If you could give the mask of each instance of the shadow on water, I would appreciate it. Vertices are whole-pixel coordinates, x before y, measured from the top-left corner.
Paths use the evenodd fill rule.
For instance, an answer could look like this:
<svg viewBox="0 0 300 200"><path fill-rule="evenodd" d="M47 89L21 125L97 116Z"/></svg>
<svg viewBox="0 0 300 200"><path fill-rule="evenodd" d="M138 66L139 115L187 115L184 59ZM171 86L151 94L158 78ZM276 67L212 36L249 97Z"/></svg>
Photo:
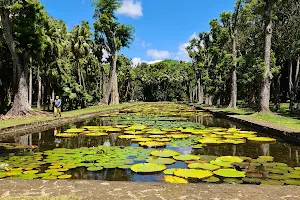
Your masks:
<svg viewBox="0 0 300 200"><path fill-rule="evenodd" d="M118 139L118 134L110 134L109 136L101 137L82 137L68 138L64 139L55 137L56 134L62 132L71 127L76 128L89 125L92 126L112 125L110 121L106 121L105 118L99 118L78 123L34 134L30 134L18 137L11 138L4 142L16 143L24 145L35 145L39 146L38 152L39 151L51 150L55 148L70 148L70 149L82 147L96 147L104 144L105 143L112 146L138 146L138 144L125 140ZM288 144L278 139L276 143L268 144L252 143L248 143L240 145L229 145L207 146L202 149L192 149L192 147L173 147L167 146L168 149L172 149L178 151L183 154L194 154L218 156L232 155L233 156L245 156L253 158L257 158L259 156L273 156L275 162L282 162L287 164L292 167L300 166L299 161L299 156L300 146ZM162 173L157 174L143 175L134 173L129 169L104 169L98 172L89 172L85 167L82 167L70 170L73 179L89 179L115 181L161 182L163 175ZM203 125L207 127L220 127L229 128L231 127L240 128L244 130L254 130L250 128L239 125L228 120L209 116L198 116L196 117L191 117L189 121L195 122ZM188 166L183 162L176 162L175 164L167 166L169 168L185 168ZM259 135L266 135L266 134L258 132ZM144 161L134 162L137 163Z"/></svg>

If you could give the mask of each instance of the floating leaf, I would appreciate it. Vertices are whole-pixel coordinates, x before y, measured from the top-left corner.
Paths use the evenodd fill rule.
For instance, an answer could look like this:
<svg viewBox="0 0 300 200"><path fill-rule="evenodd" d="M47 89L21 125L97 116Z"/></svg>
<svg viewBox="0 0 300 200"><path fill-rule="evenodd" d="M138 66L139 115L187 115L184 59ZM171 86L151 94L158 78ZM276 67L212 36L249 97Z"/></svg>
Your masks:
<svg viewBox="0 0 300 200"><path fill-rule="evenodd" d="M262 179L256 178L252 178L246 177L242 179L243 181L243 182L247 183L251 183L258 184L262 182Z"/></svg>
<svg viewBox="0 0 300 200"><path fill-rule="evenodd" d="M172 169L168 169L164 170L164 174L171 175L173 175L175 170L179 169L177 168L170 168Z"/></svg>
<svg viewBox="0 0 300 200"><path fill-rule="evenodd" d="M226 183L233 184L239 184L243 183L243 181L238 179L232 178L226 178L222 180Z"/></svg>
<svg viewBox="0 0 300 200"><path fill-rule="evenodd" d="M121 136L117 136L121 139L135 139L142 138L142 136L138 135L119 135Z"/></svg>
<svg viewBox="0 0 300 200"><path fill-rule="evenodd" d="M290 179L286 180L283 182L288 185L293 185L300 186L300 180Z"/></svg>
<svg viewBox="0 0 300 200"><path fill-rule="evenodd" d="M38 170L32 170L28 171L24 171L23 174L35 174L39 172Z"/></svg>
<svg viewBox="0 0 300 200"><path fill-rule="evenodd" d="M199 160L200 158L200 156L189 154L185 154L181 155L173 156L174 159L182 161L195 160Z"/></svg>
<svg viewBox="0 0 300 200"><path fill-rule="evenodd" d="M193 164L189 164L188 167L192 169L203 169L213 171L219 169L220 169L220 167L212 164L206 163L201 164L203 163L191 163Z"/></svg>
<svg viewBox="0 0 300 200"><path fill-rule="evenodd" d="M63 137L67 138L79 136L77 134L69 133L58 133L60 134L56 134L55 137Z"/></svg>
<svg viewBox="0 0 300 200"><path fill-rule="evenodd" d="M211 161L210 162L210 163L218 166L225 167L231 167L232 162L224 162L220 160L213 160Z"/></svg>
<svg viewBox="0 0 300 200"><path fill-rule="evenodd" d="M240 158L236 156L222 156L215 159L218 160L225 162L231 162L234 163L232 162L238 163L243 162L243 159Z"/></svg>
<svg viewBox="0 0 300 200"><path fill-rule="evenodd" d="M212 176L206 179L203 179L204 182L213 183L219 182L220 180L220 179L214 176Z"/></svg>
<svg viewBox="0 0 300 200"><path fill-rule="evenodd" d="M220 169L218 170L213 172L214 174L224 177L231 177L235 178L240 177L245 177L245 172L238 171L235 169Z"/></svg>
<svg viewBox="0 0 300 200"><path fill-rule="evenodd" d="M166 145L166 143L158 142L153 142L155 141L151 142L152 141L148 142L142 142L138 143L142 146L153 147L162 147Z"/></svg>
<svg viewBox="0 0 300 200"><path fill-rule="evenodd" d="M173 176L165 176L165 182L172 183L180 183L185 184L189 182L185 179L179 177Z"/></svg>
<svg viewBox="0 0 300 200"><path fill-rule="evenodd" d="M146 160L148 163L163 164L172 164L176 162L177 161L171 158L151 158Z"/></svg>
<svg viewBox="0 0 300 200"><path fill-rule="evenodd" d="M251 137L247 139L251 141L264 142L276 142L276 139L267 137Z"/></svg>
<svg viewBox="0 0 300 200"><path fill-rule="evenodd" d="M103 169L103 167L90 167L86 169L89 171L99 171Z"/></svg>
<svg viewBox="0 0 300 200"><path fill-rule="evenodd" d="M174 175L181 177L188 178L195 178L202 179L207 178L213 175L213 173L207 170L190 169L179 169L174 171Z"/></svg>
<svg viewBox="0 0 300 200"><path fill-rule="evenodd" d="M131 167L131 170L137 173L139 172L143 173L147 173L156 172L162 171L166 169L166 166L162 164L146 163L139 163L141 164L136 164Z"/></svg>
<svg viewBox="0 0 300 200"><path fill-rule="evenodd" d="M180 155L180 153L176 151L165 149L167 150L155 150L151 152L151 156L152 155L160 157L172 157L178 155Z"/></svg>
<svg viewBox="0 0 300 200"><path fill-rule="evenodd" d="M72 175L62 175L57 177L60 179L67 179L72 177Z"/></svg>

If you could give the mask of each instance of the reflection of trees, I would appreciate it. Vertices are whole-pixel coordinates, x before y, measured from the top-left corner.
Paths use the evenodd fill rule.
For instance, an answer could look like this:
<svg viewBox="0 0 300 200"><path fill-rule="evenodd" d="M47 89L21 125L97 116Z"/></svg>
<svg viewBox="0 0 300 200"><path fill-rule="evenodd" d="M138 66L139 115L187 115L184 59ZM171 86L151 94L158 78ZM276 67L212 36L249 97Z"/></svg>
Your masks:
<svg viewBox="0 0 300 200"><path fill-rule="evenodd" d="M263 156L270 156L270 144L261 144L261 148L263 153Z"/></svg>
<svg viewBox="0 0 300 200"><path fill-rule="evenodd" d="M298 164L299 163L299 159L298 150L295 150L296 163Z"/></svg>

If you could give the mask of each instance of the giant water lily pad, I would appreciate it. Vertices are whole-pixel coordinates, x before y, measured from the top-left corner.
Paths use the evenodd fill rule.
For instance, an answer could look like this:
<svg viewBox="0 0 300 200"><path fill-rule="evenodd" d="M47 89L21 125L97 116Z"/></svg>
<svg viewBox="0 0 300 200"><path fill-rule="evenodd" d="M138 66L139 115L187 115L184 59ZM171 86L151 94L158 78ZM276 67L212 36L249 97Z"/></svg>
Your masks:
<svg viewBox="0 0 300 200"><path fill-rule="evenodd" d="M86 169L89 171L100 171L104 168L102 167L90 167Z"/></svg>
<svg viewBox="0 0 300 200"><path fill-rule="evenodd" d="M72 177L72 175L66 175L68 174L64 175L58 176L59 179L68 179Z"/></svg>
<svg viewBox="0 0 300 200"><path fill-rule="evenodd" d="M222 180L226 183L233 184L239 184L243 183L243 181L238 179L232 178L226 178Z"/></svg>
<svg viewBox="0 0 300 200"><path fill-rule="evenodd" d="M191 163L193 164L189 164L188 167L192 169L203 169L213 171L219 169L220 169L220 167L209 163Z"/></svg>
<svg viewBox="0 0 300 200"><path fill-rule="evenodd" d="M257 178L252 178L246 177L242 179L243 181L243 182L247 183L251 183L258 184L262 182L264 180Z"/></svg>
<svg viewBox="0 0 300 200"><path fill-rule="evenodd" d="M131 170L137 173L145 173L158 172L162 171L166 169L166 165L161 164L147 163L139 163L141 164L136 164L131 167Z"/></svg>
<svg viewBox="0 0 300 200"><path fill-rule="evenodd" d="M167 136L175 139L180 139L189 138L189 135L185 134L172 134Z"/></svg>
<svg viewBox="0 0 300 200"><path fill-rule="evenodd" d="M146 160L148 163L163 164L172 164L176 162L177 161L171 158L151 158Z"/></svg>
<svg viewBox="0 0 300 200"><path fill-rule="evenodd" d="M220 144L224 143L221 139L215 138L206 138L198 140L200 143L205 144Z"/></svg>
<svg viewBox="0 0 300 200"><path fill-rule="evenodd" d="M153 139L151 138L136 138L138 139L133 139L130 141L135 142L146 142L153 141Z"/></svg>
<svg viewBox="0 0 300 200"><path fill-rule="evenodd" d="M148 142L142 142L138 143L142 146L153 147L162 147L166 145L166 143L161 142L157 142L152 141Z"/></svg>
<svg viewBox="0 0 300 200"><path fill-rule="evenodd" d="M181 155L173 156L174 159L182 161L197 160L201 159L200 158L200 156L196 155L188 154L185 154Z"/></svg>
<svg viewBox="0 0 300 200"><path fill-rule="evenodd" d="M85 136L92 137L97 137L106 136L109 134L101 132L96 132L98 133L91 133L85 134Z"/></svg>
<svg viewBox="0 0 300 200"><path fill-rule="evenodd" d="M179 177L173 176L166 176L164 177L165 181L165 182L172 183L180 183L185 184L189 182L185 179Z"/></svg>
<svg viewBox="0 0 300 200"><path fill-rule="evenodd" d="M73 133L58 133L60 134L56 134L55 137L62 137L67 138L79 136L77 134Z"/></svg>
<svg viewBox="0 0 300 200"><path fill-rule="evenodd" d="M221 180L217 177L213 176L210 177L206 179L203 179L204 182L213 183L219 182Z"/></svg>
<svg viewBox="0 0 300 200"><path fill-rule="evenodd" d="M246 176L245 172L238 171L235 169L220 169L213 172L213 173L220 176L225 177L237 178L238 177L244 177Z"/></svg>
<svg viewBox="0 0 300 200"><path fill-rule="evenodd" d="M210 171L206 170L190 169L179 169L175 171L174 170L174 175L181 177L188 178L195 178L202 179L207 178L213 175L214 174Z"/></svg>
<svg viewBox="0 0 300 200"><path fill-rule="evenodd" d="M85 131L85 129L69 129L63 132L67 133L80 133Z"/></svg>
<svg viewBox="0 0 300 200"><path fill-rule="evenodd" d="M180 153L176 151L165 149L167 150L155 150L151 152L151 156L152 155L165 158L170 157L177 156L175 155L180 155Z"/></svg>
<svg viewBox="0 0 300 200"><path fill-rule="evenodd" d="M210 162L210 163L218 166L225 167L231 167L232 162L226 162L219 160L213 160L211 161Z"/></svg>
<svg viewBox="0 0 300 200"><path fill-rule="evenodd" d="M243 162L243 159L240 158L236 156L222 156L215 159L218 160L225 162L231 162L234 163L232 162L238 163Z"/></svg>
<svg viewBox="0 0 300 200"><path fill-rule="evenodd" d="M142 138L142 136L140 135L119 135L121 136L117 136L121 139L135 139Z"/></svg>
<svg viewBox="0 0 300 200"><path fill-rule="evenodd" d="M164 174L171 175L175 174L174 173L174 171L175 171L179 168L172 168L164 170Z"/></svg>
<svg viewBox="0 0 300 200"><path fill-rule="evenodd" d="M24 171L23 174L35 174L39 172L38 170L31 170L27 171Z"/></svg>
<svg viewBox="0 0 300 200"><path fill-rule="evenodd" d="M288 185L293 185L300 186L300 180L290 179L286 180L283 182Z"/></svg>
<svg viewBox="0 0 300 200"><path fill-rule="evenodd" d="M163 135L167 133L167 132L159 130L150 130L152 131L147 131L146 134L155 135Z"/></svg>
<svg viewBox="0 0 300 200"><path fill-rule="evenodd" d="M248 138L249 141L264 142L276 142L276 139L275 138L265 137L252 137Z"/></svg>

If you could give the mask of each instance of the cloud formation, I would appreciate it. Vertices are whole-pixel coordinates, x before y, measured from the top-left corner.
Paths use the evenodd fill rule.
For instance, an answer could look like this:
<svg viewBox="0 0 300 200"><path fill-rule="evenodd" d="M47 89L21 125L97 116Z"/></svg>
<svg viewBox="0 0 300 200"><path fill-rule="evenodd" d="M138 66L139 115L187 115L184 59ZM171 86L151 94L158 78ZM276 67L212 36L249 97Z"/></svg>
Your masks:
<svg viewBox="0 0 300 200"><path fill-rule="evenodd" d="M169 51L159 50L153 49L151 49L147 51L147 55L151 56L154 59L166 59L170 57L171 55Z"/></svg>
<svg viewBox="0 0 300 200"><path fill-rule="evenodd" d="M137 66L143 62L149 64L153 64L159 62L163 61L162 60L158 60L148 61L142 60L141 58L137 57L133 58L132 61L133 67L136 67Z"/></svg>
<svg viewBox="0 0 300 200"><path fill-rule="evenodd" d="M191 36L190 36L188 41L179 45L178 50L175 56L175 59L178 60L185 61L189 61L191 60L188 53L186 49L187 46L189 46L189 41L192 40L192 39L197 37L197 35L195 31Z"/></svg>
<svg viewBox="0 0 300 200"><path fill-rule="evenodd" d="M125 15L130 17L135 18L135 19L143 16L142 7L142 5L140 1L132 0L124 0L122 5L117 11L117 13L121 15Z"/></svg>

